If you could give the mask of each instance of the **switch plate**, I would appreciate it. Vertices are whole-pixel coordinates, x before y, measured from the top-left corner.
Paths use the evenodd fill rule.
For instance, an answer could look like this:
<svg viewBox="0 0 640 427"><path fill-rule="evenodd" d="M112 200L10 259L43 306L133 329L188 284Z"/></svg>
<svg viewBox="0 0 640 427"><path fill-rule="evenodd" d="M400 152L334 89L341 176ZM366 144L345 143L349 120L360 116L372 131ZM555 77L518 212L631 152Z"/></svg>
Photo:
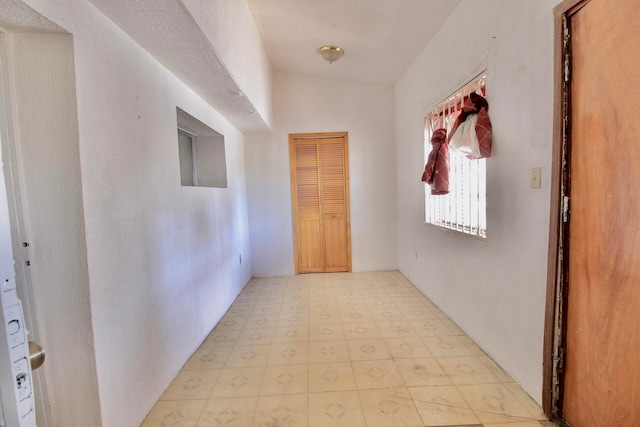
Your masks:
<svg viewBox="0 0 640 427"><path fill-rule="evenodd" d="M533 167L531 170L531 188L536 189L540 189L541 187L541 167Z"/></svg>

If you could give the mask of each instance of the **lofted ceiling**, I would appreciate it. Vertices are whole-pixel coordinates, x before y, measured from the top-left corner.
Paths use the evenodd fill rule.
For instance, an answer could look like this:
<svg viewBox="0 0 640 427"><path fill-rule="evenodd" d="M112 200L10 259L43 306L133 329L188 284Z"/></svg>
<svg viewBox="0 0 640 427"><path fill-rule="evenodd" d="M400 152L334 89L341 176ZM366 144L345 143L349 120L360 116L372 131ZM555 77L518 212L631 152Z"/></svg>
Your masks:
<svg viewBox="0 0 640 427"><path fill-rule="evenodd" d="M274 70L383 84L395 84L432 38L457 6L461 0L247 0ZM337 45L346 51L344 57L333 64L323 61L318 49L325 44Z"/></svg>

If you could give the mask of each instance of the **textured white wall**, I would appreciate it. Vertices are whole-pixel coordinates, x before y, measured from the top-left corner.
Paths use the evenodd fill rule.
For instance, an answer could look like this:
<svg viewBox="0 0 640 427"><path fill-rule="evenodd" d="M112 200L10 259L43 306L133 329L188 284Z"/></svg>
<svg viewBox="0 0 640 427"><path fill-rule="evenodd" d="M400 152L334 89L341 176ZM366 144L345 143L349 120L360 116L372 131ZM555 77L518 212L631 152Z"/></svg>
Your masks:
<svg viewBox="0 0 640 427"><path fill-rule="evenodd" d="M77 282L72 285L90 292L91 310L102 421L103 426L137 426L187 359L209 332L250 277L251 262L244 171L244 144L242 135L217 113L87 2L28 0L31 7L73 34L77 96L80 158L88 259L89 284ZM228 182L228 189L180 187L176 124L176 105L225 136ZM59 311L68 309L62 300ZM66 402L78 406L84 402ZM77 355L68 354L69 362Z"/></svg>
<svg viewBox="0 0 640 427"><path fill-rule="evenodd" d="M294 74L276 73L274 77L274 132L269 135L247 135L246 163L253 263L253 276L266 276L294 274L288 133L347 131L349 140L350 196L353 271L397 269L396 204L393 93L393 87L303 76ZM319 66L329 66L320 62Z"/></svg>
<svg viewBox="0 0 640 427"><path fill-rule="evenodd" d="M207 36L227 70L255 107L256 111L265 121L268 126L272 126L272 77L271 66L246 0L182 0L194 19Z"/></svg>
<svg viewBox="0 0 640 427"><path fill-rule="evenodd" d="M546 278L552 134L553 71L553 41L552 8L558 0L484 1L463 0L447 22L397 84L395 93L398 176L399 253L400 270L455 321L535 398L540 402L542 386L542 355ZM483 241L424 225L423 185L420 180L424 165L422 117L435 105L484 68L488 69L487 88L494 133L494 153L487 163L487 191L488 239ZM530 170L536 166L542 167L542 189L530 189Z"/></svg>

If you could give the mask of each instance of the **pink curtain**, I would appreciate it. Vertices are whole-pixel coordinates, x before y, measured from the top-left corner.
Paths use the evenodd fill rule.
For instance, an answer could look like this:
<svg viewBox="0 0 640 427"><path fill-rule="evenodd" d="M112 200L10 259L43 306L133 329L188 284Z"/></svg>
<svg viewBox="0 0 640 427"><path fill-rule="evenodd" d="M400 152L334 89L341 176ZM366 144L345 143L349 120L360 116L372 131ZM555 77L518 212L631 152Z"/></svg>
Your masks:
<svg viewBox="0 0 640 427"><path fill-rule="evenodd" d="M422 181L427 184L431 184L431 195L441 195L449 193L449 150L447 140L447 134L445 129L441 128L434 131L431 138L432 150L429 155L425 170L422 176Z"/></svg>

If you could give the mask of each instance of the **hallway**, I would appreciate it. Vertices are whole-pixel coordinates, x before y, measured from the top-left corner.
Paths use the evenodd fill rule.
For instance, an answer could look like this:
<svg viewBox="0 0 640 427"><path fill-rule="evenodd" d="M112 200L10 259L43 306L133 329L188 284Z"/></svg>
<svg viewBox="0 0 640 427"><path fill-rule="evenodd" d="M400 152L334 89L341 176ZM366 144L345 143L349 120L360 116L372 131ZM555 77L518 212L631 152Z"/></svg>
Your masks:
<svg viewBox="0 0 640 427"><path fill-rule="evenodd" d="M398 271L388 272L319 274L251 279L220 322L186 364L150 412L141 427L161 426L324 427L332 426L365 427L469 426L536 427L549 424L538 405L446 316Z"/></svg>

